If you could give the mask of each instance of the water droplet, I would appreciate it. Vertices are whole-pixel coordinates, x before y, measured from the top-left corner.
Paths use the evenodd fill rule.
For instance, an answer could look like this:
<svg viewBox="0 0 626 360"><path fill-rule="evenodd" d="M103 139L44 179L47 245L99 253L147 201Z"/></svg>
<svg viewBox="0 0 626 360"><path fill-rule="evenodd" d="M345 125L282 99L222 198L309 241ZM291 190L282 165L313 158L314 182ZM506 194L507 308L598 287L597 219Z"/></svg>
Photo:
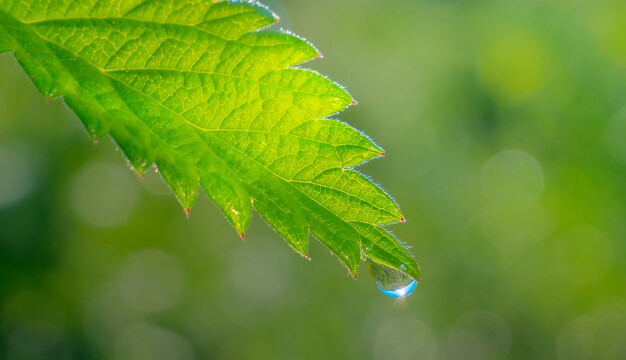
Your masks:
<svg viewBox="0 0 626 360"><path fill-rule="evenodd" d="M374 262L368 259L366 262L369 271L376 281L378 289L384 294L393 298L402 298L411 294L415 289L418 283L417 280L403 272Z"/></svg>

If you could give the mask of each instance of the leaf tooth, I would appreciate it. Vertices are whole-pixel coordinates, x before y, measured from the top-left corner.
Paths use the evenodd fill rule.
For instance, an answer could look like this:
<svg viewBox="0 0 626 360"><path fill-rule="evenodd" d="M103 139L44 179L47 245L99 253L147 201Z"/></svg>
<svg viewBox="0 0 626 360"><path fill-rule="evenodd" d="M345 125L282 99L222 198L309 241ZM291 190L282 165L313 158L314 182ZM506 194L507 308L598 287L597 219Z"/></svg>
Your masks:
<svg viewBox="0 0 626 360"><path fill-rule="evenodd" d="M173 191L177 199L181 205L184 211L188 214L196 199L199 191L199 179L193 167L186 161L179 159L175 161L173 159L162 156L157 160L157 164L159 172L163 178Z"/></svg>
<svg viewBox="0 0 626 360"><path fill-rule="evenodd" d="M313 70L296 68L289 68L268 72L260 77L259 81L266 85L276 88L285 88L290 92L290 96L293 100L293 105L305 111L315 118L323 118L337 113L343 110L352 103L353 98L346 89L333 81Z"/></svg>
<svg viewBox="0 0 626 360"><path fill-rule="evenodd" d="M284 29L280 29L280 31L265 31L248 33L237 40L239 42L248 46L252 47L255 56L262 60L256 66L270 70L298 65L311 60L318 58L320 54L319 50L311 43L305 39L290 32Z"/></svg>
<svg viewBox="0 0 626 360"><path fill-rule="evenodd" d="M13 56L22 69L26 72L41 95L46 99L54 99L62 95L62 91L58 86L57 78L66 80L71 79L66 71L55 64L51 65L39 60L46 58L54 58L55 55L47 48L41 44L36 44L37 48L37 52L34 56L26 51L19 51L20 48L14 43L14 40L9 37L2 36L4 43L0 43L0 54L7 51L2 49L6 46L13 51ZM17 21L9 15L0 12L0 31L6 31L5 25L11 31L24 31L15 26L14 22ZM35 56L42 57L37 61ZM18 34L22 36L27 34Z"/></svg>
<svg viewBox="0 0 626 360"><path fill-rule="evenodd" d="M137 146L136 139L130 134L142 134L141 130L131 123L125 125L125 129L115 128L110 130L111 137L116 144L121 150L133 169L142 176L149 167L154 163L155 157L152 153L150 147Z"/></svg>
<svg viewBox="0 0 626 360"><path fill-rule="evenodd" d="M337 168L328 168L309 180L293 181L293 186L311 198L317 199L316 201L344 221L360 221L372 224L384 224L397 222L402 216L396 203L381 189L364 176L356 171Z"/></svg>
<svg viewBox="0 0 626 360"><path fill-rule="evenodd" d="M301 211L293 201L282 199L278 201L261 193L256 193L255 196L254 206L257 211L286 241L295 251L305 258L308 258L309 228L307 223Z"/></svg>
<svg viewBox="0 0 626 360"><path fill-rule="evenodd" d="M196 1L192 6L187 1L144 1L124 11L123 18L143 20L149 19L156 22L198 27L211 34L230 40L234 40L246 33L272 24L278 21L278 16L266 7L257 2L242 0L235 0L219 2L209 1Z"/></svg>
<svg viewBox="0 0 626 360"><path fill-rule="evenodd" d="M333 146L338 160L337 165L347 169L361 164L367 161L380 156L384 152L381 147L374 142L371 138L347 124L339 120L333 119L322 119L304 122L293 128L289 132L289 134L298 136L306 140L319 141L326 143L328 147Z"/></svg>
<svg viewBox="0 0 626 360"><path fill-rule="evenodd" d="M77 101L74 96L64 96L65 103L74 111L85 127L89 135L95 143L102 139L110 130L110 126L107 120L107 115L103 112L99 106L92 106L83 99Z"/></svg>
<svg viewBox="0 0 626 360"><path fill-rule="evenodd" d="M258 2L244 1L225 1L214 4L207 13L203 21L196 26L210 33L229 40L234 40L247 33L270 25L275 23L279 20L278 16L266 7Z"/></svg>
<svg viewBox="0 0 626 360"><path fill-rule="evenodd" d="M359 246L360 236L354 229L344 222L338 222L332 217L327 217L329 211L316 204L315 208L311 208L313 216L309 217L311 225L311 231L316 238L330 250L331 254L335 255L340 262L352 277L357 278L361 250Z"/></svg>
<svg viewBox="0 0 626 360"><path fill-rule="evenodd" d="M362 234L361 247L364 254L373 261L406 273L419 281L421 280L420 269L413 256L408 250L406 246L400 242L397 238L386 229L380 226L362 223L353 223L354 228Z"/></svg>
<svg viewBox="0 0 626 360"><path fill-rule="evenodd" d="M252 209L251 199L249 194L238 179L234 176L222 171L211 171L203 174L200 181L203 189L212 200L219 208L241 237L244 238L249 225Z"/></svg>

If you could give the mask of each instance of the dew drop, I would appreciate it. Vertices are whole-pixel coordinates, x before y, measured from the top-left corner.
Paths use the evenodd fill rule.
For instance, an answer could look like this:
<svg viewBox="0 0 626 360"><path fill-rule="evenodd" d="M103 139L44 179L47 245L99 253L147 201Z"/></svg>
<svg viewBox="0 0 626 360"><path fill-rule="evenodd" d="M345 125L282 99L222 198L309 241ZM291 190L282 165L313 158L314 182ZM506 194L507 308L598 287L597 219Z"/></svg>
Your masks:
<svg viewBox="0 0 626 360"><path fill-rule="evenodd" d="M411 294L415 289L418 283L418 281L405 273L397 270L377 263L368 259L366 260L367 268L374 278L378 288L383 294L393 298L403 298Z"/></svg>

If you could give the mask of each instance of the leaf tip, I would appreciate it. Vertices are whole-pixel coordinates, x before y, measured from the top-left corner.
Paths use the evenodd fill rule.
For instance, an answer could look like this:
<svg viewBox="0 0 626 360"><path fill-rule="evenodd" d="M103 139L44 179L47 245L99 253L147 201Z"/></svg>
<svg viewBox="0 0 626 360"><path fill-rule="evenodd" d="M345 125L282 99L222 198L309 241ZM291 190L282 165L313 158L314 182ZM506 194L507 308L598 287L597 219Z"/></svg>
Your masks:
<svg viewBox="0 0 626 360"><path fill-rule="evenodd" d="M406 221L405 217L403 215L399 220L400 222L405 223Z"/></svg>
<svg viewBox="0 0 626 360"><path fill-rule="evenodd" d="M324 56L322 52L318 50L317 51L317 58L322 59L324 58Z"/></svg>
<svg viewBox="0 0 626 360"><path fill-rule="evenodd" d="M241 239L244 239L245 238L245 234L246 233L242 232L240 234Z"/></svg>
<svg viewBox="0 0 626 360"><path fill-rule="evenodd" d="M191 211L190 207L186 207L184 210L186 217L188 218L190 217L190 213Z"/></svg>
<svg viewBox="0 0 626 360"><path fill-rule="evenodd" d="M351 105L355 106L356 104L357 106L358 102L356 99L352 99L351 101Z"/></svg>

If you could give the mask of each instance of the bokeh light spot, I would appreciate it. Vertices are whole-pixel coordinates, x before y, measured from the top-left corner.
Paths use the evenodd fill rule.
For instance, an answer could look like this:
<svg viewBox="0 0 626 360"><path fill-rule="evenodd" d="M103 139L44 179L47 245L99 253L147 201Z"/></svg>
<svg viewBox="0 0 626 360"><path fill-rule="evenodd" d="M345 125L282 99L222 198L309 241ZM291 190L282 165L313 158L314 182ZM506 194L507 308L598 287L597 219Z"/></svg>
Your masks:
<svg viewBox="0 0 626 360"><path fill-rule="evenodd" d="M504 359L509 351L511 343L511 337L508 325L500 316L492 312L481 310L472 310L458 317L448 335L447 349L451 359L466 360L487 360Z"/></svg>
<svg viewBox="0 0 626 360"><path fill-rule="evenodd" d="M290 262L282 258L283 252L279 249L266 243L257 240L255 243L248 242L244 243L232 253L229 269L229 274L232 286L237 293L251 299L262 300L269 300L278 298L285 293L290 282L290 273L289 266Z"/></svg>
<svg viewBox="0 0 626 360"><path fill-rule="evenodd" d="M123 360L191 360L195 358L193 350L188 341L179 334L169 330L161 328L148 324L136 324L120 334L116 349L116 359Z"/></svg>
<svg viewBox="0 0 626 360"><path fill-rule="evenodd" d="M118 283L115 277L110 281L103 284L93 290L93 292L85 297L85 302L83 320L85 332L92 344L106 354L110 354L116 340L116 334L120 333L132 324L142 321L145 313L140 312L135 308L127 303L120 292Z"/></svg>
<svg viewBox="0 0 626 360"><path fill-rule="evenodd" d="M599 47L606 55L610 59L616 64L626 68L626 46L624 40L626 37L626 24L624 16L626 12L626 4L619 0L615 1L601 1L592 3L593 7L589 11L589 19L588 24L592 34L594 34Z"/></svg>
<svg viewBox="0 0 626 360"><path fill-rule="evenodd" d="M538 161L532 156L525 152L516 150L504 150L495 155L485 163L483 170L483 193L488 203L500 209L505 209L510 208L521 209L528 208L536 204L542 193L544 185L544 176L543 171Z"/></svg>
<svg viewBox="0 0 626 360"><path fill-rule="evenodd" d="M374 354L376 359L385 360L409 360L413 359L426 360L437 359L438 351L437 339L428 325L416 319L410 319L392 319L382 325L377 332L374 344Z"/></svg>
<svg viewBox="0 0 626 360"><path fill-rule="evenodd" d="M28 163L19 153L9 149L0 147L0 209L7 207L23 199L32 189L34 181L33 176L33 172Z"/></svg>
<svg viewBox="0 0 626 360"><path fill-rule="evenodd" d="M177 259L165 252L154 249L147 249L134 254L122 265L119 275L119 285L124 299L132 306L139 310L146 312L158 312L172 307L178 300L182 292L184 284L184 274Z"/></svg>
<svg viewBox="0 0 626 360"><path fill-rule="evenodd" d="M104 163L91 163L81 170L76 177L72 189L71 202L76 215L82 220L91 225L101 227L113 227L121 225L130 217L136 206L138 199L137 184L130 171L120 166Z"/></svg>
<svg viewBox="0 0 626 360"><path fill-rule="evenodd" d="M562 360L610 359L626 359L626 343L623 338L626 333L626 314L625 309L601 309L584 316L578 318L570 322L564 326L558 338L557 347L557 359Z"/></svg>

